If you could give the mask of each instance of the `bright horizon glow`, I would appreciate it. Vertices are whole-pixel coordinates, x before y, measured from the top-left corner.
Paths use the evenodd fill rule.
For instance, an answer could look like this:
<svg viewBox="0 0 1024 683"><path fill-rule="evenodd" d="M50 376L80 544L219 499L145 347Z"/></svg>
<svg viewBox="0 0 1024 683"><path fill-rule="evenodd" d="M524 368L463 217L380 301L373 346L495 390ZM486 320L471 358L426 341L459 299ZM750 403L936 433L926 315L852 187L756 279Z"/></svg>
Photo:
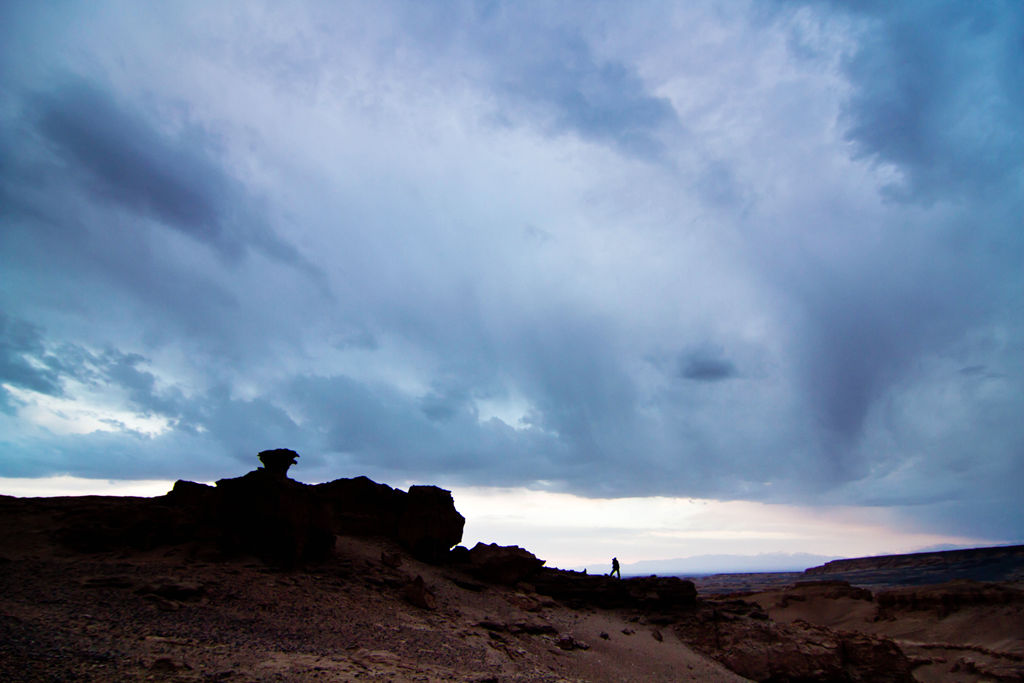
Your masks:
<svg viewBox="0 0 1024 683"><path fill-rule="evenodd" d="M520 488L484 487L452 487L457 510L467 518L462 544L470 547L478 542L522 546L557 568L602 567L615 555L625 564L723 554L752 556L775 553L852 557L907 553L938 545L977 546L998 545L1006 541L935 534L899 528L889 513L879 508L845 506L817 507L703 499L660 497L600 499ZM168 493L174 482L167 480L124 480L92 479L64 475L44 478L0 478L0 494L22 497L45 497L98 495L154 497Z"/></svg>

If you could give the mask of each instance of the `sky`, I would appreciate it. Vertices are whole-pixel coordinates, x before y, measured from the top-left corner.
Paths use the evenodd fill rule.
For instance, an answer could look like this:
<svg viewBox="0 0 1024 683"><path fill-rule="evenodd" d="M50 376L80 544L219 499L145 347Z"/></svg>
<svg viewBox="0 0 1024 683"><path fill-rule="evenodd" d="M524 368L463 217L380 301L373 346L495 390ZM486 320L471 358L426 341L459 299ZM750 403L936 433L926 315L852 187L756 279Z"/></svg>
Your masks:
<svg viewBox="0 0 1024 683"><path fill-rule="evenodd" d="M0 493L117 491L241 475L263 449L288 446L302 454L292 476L310 482L365 475L392 486L432 482L453 490L474 537L524 545L567 565L618 555L629 562L714 553L872 554L933 546L1024 542L1024 93L1024 6L1015 1L697 2L343 2L5 2L0 16Z"/></svg>

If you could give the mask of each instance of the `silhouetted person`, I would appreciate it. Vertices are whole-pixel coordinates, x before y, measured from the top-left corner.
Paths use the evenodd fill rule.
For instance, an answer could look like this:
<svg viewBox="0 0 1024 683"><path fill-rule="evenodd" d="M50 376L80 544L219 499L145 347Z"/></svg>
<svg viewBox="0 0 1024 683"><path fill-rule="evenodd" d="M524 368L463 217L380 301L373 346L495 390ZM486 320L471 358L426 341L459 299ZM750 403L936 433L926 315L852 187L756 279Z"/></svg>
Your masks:
<svg viewBox="0 0 1024 683"><path fill-rule="evenodd" d="M620 565L617 558L613 557L612 562L612 570L608 576L617 576L617 578L621 579Z"/></svg>
<svg viewBox="0 0 1024 683"><path fill-rule="evenodd" d="M296 460L299 456L295 451L288 449L275 449L259 452L258 457L263 464L265 470L276 477L282 479L286 478L287 471L291 465L295 464Z"/></svg>

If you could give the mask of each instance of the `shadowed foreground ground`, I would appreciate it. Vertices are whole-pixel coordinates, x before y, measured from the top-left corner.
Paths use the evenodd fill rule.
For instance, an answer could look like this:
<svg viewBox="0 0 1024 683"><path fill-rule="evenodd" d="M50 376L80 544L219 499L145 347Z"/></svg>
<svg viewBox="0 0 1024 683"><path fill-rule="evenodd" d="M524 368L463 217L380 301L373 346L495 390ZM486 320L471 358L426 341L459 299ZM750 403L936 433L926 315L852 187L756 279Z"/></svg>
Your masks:
<svg viewBox="0 0 1024 683"><path fill-rule="evenodd" d="M215 518L210 489L182 486L176 499L101 498L0 499L0 681L160 680L193 681L389 680L394 681L829 681L967 681L1024 679L1024 604L1019 582L971 582L871 591L823 576L710 578L701 599L694 601L692 584L674 579L615 580L535 568L520 549L494 549L495 566L468 563L469 550L440 556L421 541L433 535L431 499L445 503L444 495L422 490L428 505L412 522L381 507L373 517L338 503L330 514L302 498L313 489L282 478L278 485L250 475L225 483L223 489L252 484L259 495L275 497L290 524L321 531L337 524L366 531L382 518L399 524L397 536L336 534L323 558L286 570L244 551L244 544L278 553L282 538L310 545L312 536L288 533L270 542L249 530L238 536L237 515L228 515L231 549L225 553L224 530L202 525ZM408 512L415 498L366 481L330 487L329 491L368 492ZM436 517L447 534L453 517L444 505ZM720 595L731 579L748 592ZM257 521L281 533L275 513ZM182 538L182 528L197 538Z"/></svg>

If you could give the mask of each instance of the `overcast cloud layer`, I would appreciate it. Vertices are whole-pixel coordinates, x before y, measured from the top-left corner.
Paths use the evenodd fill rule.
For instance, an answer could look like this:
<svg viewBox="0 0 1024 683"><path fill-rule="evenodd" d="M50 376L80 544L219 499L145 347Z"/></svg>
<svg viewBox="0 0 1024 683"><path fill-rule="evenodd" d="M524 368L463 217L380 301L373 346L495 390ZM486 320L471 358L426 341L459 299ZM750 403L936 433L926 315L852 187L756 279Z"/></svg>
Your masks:
<svg viewBox="0 0 1024 683"><path fill-rule="evenodd" d="M212 479L248 470L258 449L296 448L306 481L364 474L382 480L535 487L593 496L657 495L891 507L916 528L1010 540L1024 539L1024 51L1024 10L1018 1L922 2L538 3L22 3L4 8L0 41L0 475Z"/></svg>

